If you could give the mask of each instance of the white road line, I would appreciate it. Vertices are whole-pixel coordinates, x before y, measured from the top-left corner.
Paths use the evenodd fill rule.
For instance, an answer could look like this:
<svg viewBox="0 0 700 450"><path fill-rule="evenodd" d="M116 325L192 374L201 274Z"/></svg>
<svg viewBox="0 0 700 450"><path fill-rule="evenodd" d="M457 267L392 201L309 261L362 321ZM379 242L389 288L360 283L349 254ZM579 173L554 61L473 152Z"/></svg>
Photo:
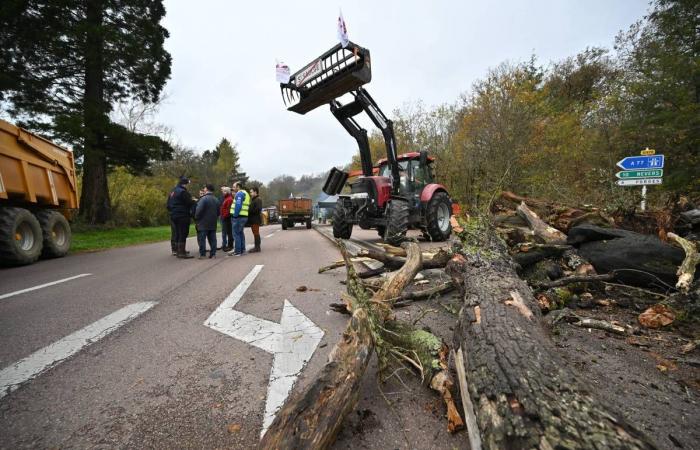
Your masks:
<svg viewBox="0 0 700 450"><path fill-rule="evenodd" d="M96 342L151 308L156 305L156 302L143 302L129 305L41 349L0 371L0 399L9 393L15 390L22 384L36 377L48 369L55 366L67 358L75 354L85 347Z"/></svg>
<svg viewBox="0 0 700 450"><path fill-rule="evenodd" d="M79 278L87 276L92 275L91 273L85 273L55 281L32 287L17 291L12 292L5 294L0 295L0 300L17 295L28 292L40 289L61 283L73 280Z"/></svg>
<svg viewBox="0 0 700 450"><path fill-rule="evenodd" d="M274 232L269 234L265 236L265 238L269 238L271 237L276 233L278 232L276 231Z"/></svg>

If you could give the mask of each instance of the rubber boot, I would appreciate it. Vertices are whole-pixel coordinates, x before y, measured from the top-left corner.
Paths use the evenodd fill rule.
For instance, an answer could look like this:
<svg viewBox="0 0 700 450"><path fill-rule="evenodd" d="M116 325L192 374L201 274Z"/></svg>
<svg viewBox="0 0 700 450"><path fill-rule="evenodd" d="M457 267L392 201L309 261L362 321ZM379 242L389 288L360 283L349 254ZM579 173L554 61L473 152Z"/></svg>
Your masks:
<svg viewBox="0 0 700 450"><path fill-rule="evenodd" d="M254 236L254 249L252 249L251 248L250 253L254 253L262 251L261 250L260 244L261 246L261 239L259 235L255 235L257 236Z"/></svg>
<svg viewBox="0 0 700 450"><path fill-rule="evenodd" d="M186 242L177 242L178 246L177 250L178 252L177 257L181 259L192 259L193 257L185 250L186 246Z"/></svg>

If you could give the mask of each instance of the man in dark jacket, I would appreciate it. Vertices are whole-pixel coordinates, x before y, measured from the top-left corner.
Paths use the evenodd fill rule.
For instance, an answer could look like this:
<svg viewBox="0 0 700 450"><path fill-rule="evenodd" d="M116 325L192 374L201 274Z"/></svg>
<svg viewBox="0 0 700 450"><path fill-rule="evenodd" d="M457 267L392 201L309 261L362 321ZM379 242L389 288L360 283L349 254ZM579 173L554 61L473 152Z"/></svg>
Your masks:
<svg viewBox="0 0 700 450"><path fill-rule="evenodd" d="M233 239L231 215L230 211L233 199L230 188L226 186L221 186L222 197L222 201L220 209L220 216L222 227L222 251L227 252L232 250L234 245L234 239Z"/></svg>
<svg viewBox="0 0 700 450"><path fill-rule="evenodd" d="M219 214L219 202L213 194L214 190L214 186L208 183L203 190L203 194L198 201L195 212L195 220L197 228L197 236L199 247L200 259L206 258L206 241L208 240L210 248L210 254L209 258L215 258L216 252L216 231Z"/></svg>
<svg viewBox="0 0 700 450"><path fill-rule="evenodd" d="M178 183L171 191L168 196L167 207L170 215L171 225L171 230L174 234L170 241L174 241L174 250L177 257L185 259L192 258L186 251L186 240L188 236L192 206L196 203L186 188L190 181L184 176L179 179Z"/></svg>
<svg viewBox="0 0 700 450"><path fill-rule="evenodd" d="M254 249L249 250L252 253L261 251L261 240L259 230L261 223L262 204L257 187L252 187L250 190L251 201L249 211L249 215L247 223L251 228L254 238Z"/></svg>

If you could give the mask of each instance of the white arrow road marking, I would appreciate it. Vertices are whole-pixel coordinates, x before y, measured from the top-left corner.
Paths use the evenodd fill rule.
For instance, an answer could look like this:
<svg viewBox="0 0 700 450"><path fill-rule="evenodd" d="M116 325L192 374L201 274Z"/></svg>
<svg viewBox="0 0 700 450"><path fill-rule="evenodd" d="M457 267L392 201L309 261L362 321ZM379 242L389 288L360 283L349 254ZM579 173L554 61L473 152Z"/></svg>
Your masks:
<svg viewBox="0 0 700 450"><path fill-rule="evenodd" d="M0 300L17 295L47 287L61 283L73 280L79 278L91 275L90 273L85 273L74 276L43 284L21 290L12 292L5 294L0 295Z"/></svg>
<svg viewBox="0 0 700 450"><path fill-rule="evenodd" d="M273 362L270 377L261 437L271 424L278 410L284 403L301 371L310 359L324 335L323 330L285 299L280 323L265 320L233 309L262 270L263 265L256 265L251 271L210 316L204 325L273 354Z"/></svg>
<svg viewBox="0 0 700 450"><path fill-rule="evenodd" d="M156 302L143 302L129 305L45 347L27 357L0 371L0 398L15 390L23 383L36 377L46 370L56 365L67 358L75 354L85 347L101 339L154 306Z"/></svg>

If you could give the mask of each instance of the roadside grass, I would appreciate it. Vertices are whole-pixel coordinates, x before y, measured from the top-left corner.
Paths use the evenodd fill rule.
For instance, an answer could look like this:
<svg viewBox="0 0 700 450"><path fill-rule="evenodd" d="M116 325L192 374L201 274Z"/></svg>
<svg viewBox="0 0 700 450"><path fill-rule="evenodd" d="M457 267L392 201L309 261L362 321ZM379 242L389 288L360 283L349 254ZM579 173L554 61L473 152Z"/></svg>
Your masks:
<svg viewBox="0 0 700 450"><path fill-rule="evenodd" d="M71 252L86 252L127 246L148 243L170 240L170 224L165 226L130 228L93 229L89 230L74 230L72 239ZM189 236L197 236L193 225L190 226Z"/></svg>

